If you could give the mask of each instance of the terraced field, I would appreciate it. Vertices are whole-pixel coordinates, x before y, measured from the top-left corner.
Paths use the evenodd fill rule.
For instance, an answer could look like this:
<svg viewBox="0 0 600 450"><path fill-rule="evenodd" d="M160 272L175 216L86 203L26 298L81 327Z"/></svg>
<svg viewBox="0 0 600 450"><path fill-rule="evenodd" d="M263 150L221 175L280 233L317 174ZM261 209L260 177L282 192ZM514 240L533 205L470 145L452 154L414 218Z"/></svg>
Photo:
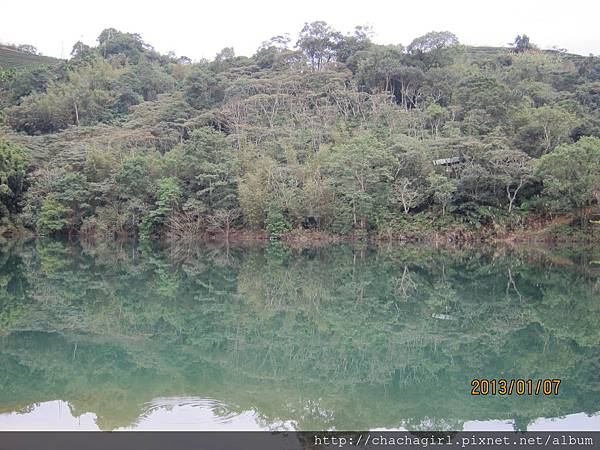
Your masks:
<svg viewBox="0 0 600 450"><path fill-rule="evenodd" d="M0 45L0 69L13 68L22 68L40 65L58 64L61 60L54 58L45 56L35 55L18 51L14 49Z"/></svg>

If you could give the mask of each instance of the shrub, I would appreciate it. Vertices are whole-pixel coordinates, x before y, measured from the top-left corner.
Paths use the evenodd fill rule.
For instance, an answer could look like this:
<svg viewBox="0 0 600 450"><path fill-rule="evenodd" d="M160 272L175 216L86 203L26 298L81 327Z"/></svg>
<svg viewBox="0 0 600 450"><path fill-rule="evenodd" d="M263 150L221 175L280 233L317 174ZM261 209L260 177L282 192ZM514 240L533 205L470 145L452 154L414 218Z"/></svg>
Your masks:
<svg viewBox="0 0 600 450"><path fill-rule="evenodd" d="M52 196L48 196L43 202L38 221L37 220L36 228L39 234L44 235L57 233L63 230L69 223L67 219L69 211L70 210Z"/></svg>
<svg viewBox="0 0 600 450"><path fill-rule="evenodd" d="M283 213L279 210L269 210L267 214L266 225L266 229L269 235L270 239L274 240L278 240L283 236L291 231L291 225L289 221L284 217Z"/></svg>

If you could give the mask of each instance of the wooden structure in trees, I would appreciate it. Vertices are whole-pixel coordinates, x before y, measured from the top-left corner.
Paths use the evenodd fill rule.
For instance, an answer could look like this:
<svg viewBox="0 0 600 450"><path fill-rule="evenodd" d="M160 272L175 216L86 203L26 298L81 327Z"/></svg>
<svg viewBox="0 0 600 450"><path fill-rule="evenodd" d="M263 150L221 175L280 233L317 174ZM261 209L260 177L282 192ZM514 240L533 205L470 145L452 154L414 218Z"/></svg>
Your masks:
<svg viewBox="0 0 600 450"><path fill-rule="evenodd" d="M434 166L440 166L445 167L447 174L451 176L455 176L456 174L455 166L463 162L464 161L462 157L457 156L455 157L446 158L434 160L432 162Z"/></svg>
<svg viewBox="0 0 600 450"><path fill-rule="evenodd" d="M463 161L461 157L452 157L450 158L438 159L433 161L433 165L436 166L452 166L460 163Z"/></svg>

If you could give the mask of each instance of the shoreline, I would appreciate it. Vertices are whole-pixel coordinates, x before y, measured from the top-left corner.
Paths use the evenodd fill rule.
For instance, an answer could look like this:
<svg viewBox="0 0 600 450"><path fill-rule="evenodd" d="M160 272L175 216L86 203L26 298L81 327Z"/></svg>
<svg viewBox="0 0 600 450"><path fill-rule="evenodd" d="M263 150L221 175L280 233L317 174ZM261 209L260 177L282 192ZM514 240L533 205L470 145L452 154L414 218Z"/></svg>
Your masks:
<svg viewBox="0 0 600 450"><path fill-rule="evenodd" d="M122 235L111 237L79 233L70 235L48 236L38 235L25 228L13 229L0 236L0 244L19 241L35 241L43 239L54 239L72 241L84 241L89 243L112 242L144 242L195 245L205 243L237 245L244 243L261 243L276 242L301 247L320 247L332 244L345 243L381 243L451 245L500 244L514 245L540 243L548 245L557 244L576 244L593 245L599 242L600 228L591 227L587 229L571 226L565 229L563 233L554 231L551 226L533 226L510 230L497 230L492 226L477 230L470 230L460 227L453 227L437 230L426 230L416 233L408 233L374 232L362 234L357 233L341 235L315 230L295 229L277 239L271 239L265 230L232 230L227 237L222 233L210 234L206 233L181 239L175 239L163 236L143 240L136 236Z"/></svg>
<svg viewBox="0 0 600 450"><path fill-rule="evenodd" d="M485 225L475 223L454 221L443 224L436 223L440 218L425 222L421 221L418 216L412 216L413 220L394 224L383 229L367 232L359 229L347 234L336 234L325 231L296 228L275 238L270 236L266 230L257 230L232 228L229 232L210 232L205 230L195 234L189 233L175 237L165 233L161 235L156 234L144 239L132 234L121 234L105 235L94 232L74 232L70 234L40 235L25 227L13 224L0 229L0 244L11 241L24 241L44 239L63 239L71 241L100 242L148 242L193 245L204 243L222 243L226 245L257 242L279 242L298 247L318 247L339 243L384 243L413 244L426 243L434 245L460 245L501 243L511 245L539 243L548 244L578 244L591 245L600 242L600 226L594 221L582 222L580 216L573 212L554 215L542 215L514 216L511 221L495 222Z"/></svg>

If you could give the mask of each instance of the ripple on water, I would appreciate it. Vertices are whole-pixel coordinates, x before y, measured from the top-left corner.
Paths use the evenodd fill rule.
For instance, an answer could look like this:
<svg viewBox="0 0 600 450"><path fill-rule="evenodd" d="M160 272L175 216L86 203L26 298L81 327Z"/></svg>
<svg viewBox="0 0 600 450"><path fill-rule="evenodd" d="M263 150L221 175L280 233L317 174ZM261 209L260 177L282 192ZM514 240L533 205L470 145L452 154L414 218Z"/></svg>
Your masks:
<svg viewBox="0 0 600 450"><path fill-rule="evenodd" d="M256 411L250 410L242 411L238 406L215 399L209 398L178 397L174 398L157 398L143 405L143 411L138 421L132 428L139 429L149 428L156 429L174 428L179 429L183 428L209 430L227 427L231 429L232 426L255 430L264 429Z"/></svg>

